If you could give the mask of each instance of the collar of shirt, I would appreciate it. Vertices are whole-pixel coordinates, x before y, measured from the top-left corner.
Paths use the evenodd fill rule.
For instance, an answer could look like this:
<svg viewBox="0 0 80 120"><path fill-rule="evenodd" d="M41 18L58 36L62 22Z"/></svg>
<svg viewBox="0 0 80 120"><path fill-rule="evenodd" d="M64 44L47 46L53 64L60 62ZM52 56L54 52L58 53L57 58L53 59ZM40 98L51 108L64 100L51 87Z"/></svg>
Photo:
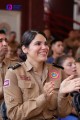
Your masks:
<svg viewBox="0 0 80 120"><path fill-rule="evenodd" d="M2 65L6 65L7 66L8 65L8 61L5 60L5 59L1 62L3 63L0 63L1 64L0 67L0 68L4 66Z"/></svg>
<svg viewBox="0 0 80 120"><path fill-rule="evenodd" d="M7 62L8 60L15 61L19 60L17 56L10 58L6 58Z"/></svg>
<svg viewBox="0 0 80 120"><path fill-rule="evenodd" d="M49 67L47 63L44 63L44 66L42 76L42 82L43 82L47 79L48 75ZM27 72L31 70L33 70L35 72L34 70L36 69L34 68L33 67L32 65L27 59L26 62L23 63L23 65L25 68Z"/></svg>
<svg viewBox="0 0 80 120"><path fill-rule="evenodd" d="M32 65L27 59L26 62L24 62L26 69L26 71L30 71L32 68L35 72L36 71L34 67ZM48 66L45 62L44 65L44 70L43 71L47 72L48 70Z"/></svg>
<svg viewBox="0 0 80 120"><path fill-rule="evenodd" d="M33 67L29 61L27 59L25 63L24 61L25 68L26 66L26 71L30 71Z"/></svg>
<svg viewBox="0 0 80 120"><path fill-rule="evenodd" d="M2 63L0 63L0 68L2 68Z"/></svg>

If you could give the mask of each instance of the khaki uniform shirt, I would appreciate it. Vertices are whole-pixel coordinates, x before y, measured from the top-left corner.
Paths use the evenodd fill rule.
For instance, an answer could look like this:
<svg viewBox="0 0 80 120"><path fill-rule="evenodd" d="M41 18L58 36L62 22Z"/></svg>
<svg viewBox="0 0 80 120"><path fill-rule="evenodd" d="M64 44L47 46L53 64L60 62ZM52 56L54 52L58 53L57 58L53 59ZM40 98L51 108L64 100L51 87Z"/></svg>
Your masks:
<svg viewBox="0 0 80 120"><path fill-rule="evenodd" d="M37 72L34 67L30 64L28 60L25 61L27 62L21 63L23 64L19 67L13 70L14 69L9 69L7 72L5 79L4 86L4 95L5 101L7 108L8 117L12 120L53 120L53 116L56 115L57 115L57 100L58 92L60 85L61 82L64 78L65 77L61 69L53 66L46 63L44 66L44 68L43 73L41 77L37 74ZM54 92L50 100L51 101L47 101L46 97L44 95L43 91L43 87L45 83L51 81L51 79L54 83Z"/></svg>
<svg viewBox="0 0 80 120"><path fill-rule="evenodd" d="M7 63L8 63L8 61L7 62L3 61L2 63L0 63L0 107L1 107L1 104L4 99L4 95L3 95L3 84L4 84L5 73L5 75L8 67L8 64ZM2 120L2 115L1 115L1 111L0 111L0 120ZM2 110L0 109L0 110Z"/></svg>
<svg viewBox="0 0 80 120"><path fill-rule="evenodd" d="M8 65L4 60L1 64L0 62L0 104L3 99L3 85L6 72Z"/></svg>
<svg viewBox="0 0 80 120"><path fill-rule="evenodd" d="M0 105L4 99L3 90L4 79L5 77L6 71L7 71L9 66L16 63L17 61L18 63L18 59L17 58L11 59L13 58L9 59L5 58L1 64L0 62ZM1 120L1 113L0 115L0 120Z"/></svg>
<svg viewBox="0 0 80 120"><path fill-rule="evenodd" d="M16 55L15 57L9 58L5 58L4 62L5 61L6 64L7 62L8 66L13 65L14 65L19 62L20 62L20 60Z"/></svg>
<svg viewBox="0 0 80 120"><path fill-rule="evenodd" d="M13 46L15 51L19 46L20 44L16 41L10 42L12 41L8 41L8 43L11 47L12 46L13 49Z"/></svg>
<svg viewBox="0 0 80 120"><path fill-rule="evenodd" d="M5 58L2 63L0 63L0 101L2 101L3 98L3 83L4 83L4 78L5 78L6 71L7 71L9 66L12 65L18 62L18 59L15 58L15 59L11 59L11 60L10 59L7 59ZM1 103L1 102L0 103Z"/></svg>

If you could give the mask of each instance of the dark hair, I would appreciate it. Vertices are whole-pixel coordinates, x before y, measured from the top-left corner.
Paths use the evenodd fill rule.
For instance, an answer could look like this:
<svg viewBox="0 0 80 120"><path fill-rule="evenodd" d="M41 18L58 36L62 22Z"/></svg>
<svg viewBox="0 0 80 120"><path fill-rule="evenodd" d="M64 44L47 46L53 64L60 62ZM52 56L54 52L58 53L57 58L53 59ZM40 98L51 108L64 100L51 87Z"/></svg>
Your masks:
<svg viewBox="0 0 80 120"><path fill-rule="evenodd" d="M56 64L63 67L63 65L64 61L68 58L74 58L72 56L68 55L63 55L59 57L58 57L55 62Z"/></svg>
<svg viewBox="0 0 80 120"><path fill-rule="evenodd" d="M26 47L28 47L31 42L35 37L38 33L39 34L43 35L46 39L47 40L46 36L43 32L32 30L28 31L27 31L23 34L22 39L21 46L24 45Z"/></svg>
<svg viewBox="0 0 80 120"><path fill-rule="evenodd" d="M21 52L19 55L19 57L22 61L20 62L26 61L27 57L25 53L22 51Z"/></svg>
<svg viewBox="0 0 80 120"><path fill-rule="evenodd" d="M58 38L54 38L51 42L50 45L52 45L56 43L57 42L63 42L63 40Z"/></svg>
<svg viewBox="0 0 80 120"><path fill-rule="evenodd" d="M6 32L4 30L0 30L0 34L5 34L6 36Z"/></svg>
<svg viewBox="0 0 80 120"><path fill-rule="evenodd" d="M16 32L15 31L11 31L9 34L9 35L13 34L16 35Z"/></svg>

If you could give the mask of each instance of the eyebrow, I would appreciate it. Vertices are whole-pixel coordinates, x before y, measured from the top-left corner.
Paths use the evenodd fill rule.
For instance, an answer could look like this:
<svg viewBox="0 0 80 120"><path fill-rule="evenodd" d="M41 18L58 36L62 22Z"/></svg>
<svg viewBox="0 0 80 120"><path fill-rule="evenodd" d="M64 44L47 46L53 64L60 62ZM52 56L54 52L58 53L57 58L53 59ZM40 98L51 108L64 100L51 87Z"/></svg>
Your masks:
<svg viewBox="0 0 80 120"><path fill-rule="evenodd" d="M6 40L8 38L0 38L0 40Z"/></svg>
<svg viewBox="0 0 80 120"><path fill-rule="evenodd" d="M8 38L0 38L0 39L4 40Z"/></svg>
<svg viewBox="0 0 80 120"><path fill-rule="evenodd" d="M0 38L0 40L7 40L7 38Z"/></svg>

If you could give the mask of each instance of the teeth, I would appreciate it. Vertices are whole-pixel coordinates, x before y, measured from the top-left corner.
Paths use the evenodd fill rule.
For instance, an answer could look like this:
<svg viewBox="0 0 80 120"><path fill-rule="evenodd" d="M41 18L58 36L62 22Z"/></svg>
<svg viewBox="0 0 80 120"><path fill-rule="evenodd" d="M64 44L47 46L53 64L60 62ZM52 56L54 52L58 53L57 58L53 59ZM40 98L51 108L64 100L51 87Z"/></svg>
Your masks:
<svg viewBox="0 0 80 120"><path fill-rule="evenodd" d="M46 52L42 52L41 54L46 54Z"/></svg>

